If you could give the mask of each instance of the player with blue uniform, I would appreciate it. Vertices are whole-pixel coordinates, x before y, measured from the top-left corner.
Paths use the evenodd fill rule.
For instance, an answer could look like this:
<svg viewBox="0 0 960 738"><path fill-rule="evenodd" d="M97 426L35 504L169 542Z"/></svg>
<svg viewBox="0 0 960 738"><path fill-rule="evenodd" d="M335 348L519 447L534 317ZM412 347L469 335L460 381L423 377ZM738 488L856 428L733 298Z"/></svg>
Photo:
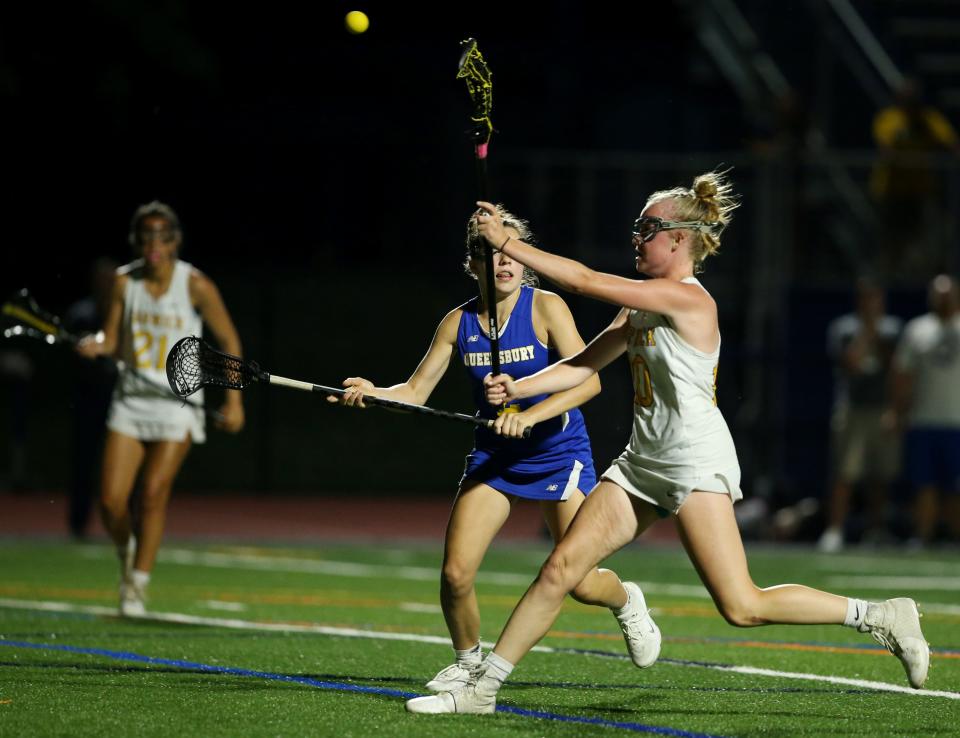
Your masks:
<svg viewBox="0 0 960 738"><path fill-rule="evenodd" d="M475 577L489 545L510 514L513 503L519 498L538 500L554 540L559 542L595 481L591 450L583 418L577 407L600 392L597 378L567 392L536 395L501 409L491 408L484 398L483 379L491 370L490 341L484 326L488 325L481 238L472 217L467 230L467 272L478 281L481 295L449 312L442 320L425 357L406 383L379 388L359 376L344 380L345 396L329 400L363 407L363 396L374 396L424 405L454 357L465 365L472 382L479 415L496 420L494 431L478 427L475 448L469 453L446 533L441 579L441 604L455 653L456 662L442 670L425 686L436 693L463 687L481 666L480 617L474 586ZM515 376L527 376L581 350L584 345L566 303L557 295L534 288L535 275L515 260L500 254L494 264L501 367ZM593 567L570 593L577 601L611 608L621 627L632 659L638 667L652 666L659 654L661 635L648 613L640 588L632 582L622 583L613 571ZM526 223L497 206L509 232L516 237L531 237ZM529 439L513 438L528 428L532 429Z"/></svg>
<svg viewBox="0 0 960 738"><path fill-rule="evenodd" d="M478 479L505 493L531 499L560 501L568 499L575 490L591 490L596 480L590 444L582 414L576 407L534 425L529 439L509 439L481 426L476 429L476 446L467 457L464 479ZM533 307L538 289L523 284L516 303L498 338L502 369L518 377L533 374L560 359L557 350L542 343L534 328ZM460 307L461 313L457 336L457 349L471 379L474 398L481 416L496 420L499 412L485 401L483 378L491 371L490 343L478 315L482 305L478 297ZM549 395L538 395L513 403L506 412L523 412L545 400Z"/></svg>

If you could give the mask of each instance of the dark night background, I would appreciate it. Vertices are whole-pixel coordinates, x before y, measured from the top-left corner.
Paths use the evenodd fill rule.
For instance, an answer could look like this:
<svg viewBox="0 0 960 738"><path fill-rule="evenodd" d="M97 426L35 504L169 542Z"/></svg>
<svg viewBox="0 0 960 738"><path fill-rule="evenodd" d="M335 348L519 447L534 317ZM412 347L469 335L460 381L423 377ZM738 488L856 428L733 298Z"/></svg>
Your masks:
<svg viewBox="0 0 960 738"><path fill-rule="evenodd" d="M706 47L701 2L687 1L598 6L592 3L364 3L372 27L363 35L348 35L342 21L352 2L241 4L100 1L0 10L0 100L3 110L3 294L28 285L42 306L59 313L86 293L89 265L99 255L127 261L126 229L131 212L141 202L160 198L178 210L186 233L183 255L219 284L250 356L274 373L331 385L354 374L388 385L409 377L444 312L472 296L474 287L461 270L463 229L476 197L464 84L454 79L461 38L475 36L494 73L494 124L490 164L492 194L530 222L547 248L621 274L631 273L629 227L649 190L689 183L695 173L726 166L745 202L702 279L720 303L724 344L719 401L739 445L746 493L766 494L783 503L821 491L826 478L826 435L832 384L823 346L826 322L848 308L856 263L823 234L822 219L834 217L829 195L791 214L788 241L778 214L793 201L780 193L784 130L771 95L753 99L730 83ZM191 455L178 486L194 490L453 493L472 437L470 428L372 410L357 414L284 389L254 387L246 395L248 426L238 438L215 434ZM870 124L876 105L828 50L814 2L778 3L775 18L762 1L738 4L758 40L753 52L771 55L826 141L813 171L823 171L823 152L845 163L862 186L873 154ZM26 484L38 488L63 488L69 460L69 357L63 349L20 345L34 364L29 384L0 380L3 444L19 433L27 438ZM602 377L605 392L585 408L600 471L626 442L630 418L627 369L615 363ZM567 297L586 340L613 318L615 308ZM453 367L429 404L470 411L463 376ZM900 285L891 295L891 310L909 318L923 310L922 281ZM874 7L865 16L881 36L886 18Z"/></svg>

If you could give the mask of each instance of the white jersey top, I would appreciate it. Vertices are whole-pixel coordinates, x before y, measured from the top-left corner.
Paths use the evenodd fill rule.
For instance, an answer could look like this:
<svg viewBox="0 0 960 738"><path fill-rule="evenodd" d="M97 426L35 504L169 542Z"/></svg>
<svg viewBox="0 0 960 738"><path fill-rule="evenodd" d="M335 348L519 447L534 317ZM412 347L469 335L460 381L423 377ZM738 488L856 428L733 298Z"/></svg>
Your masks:
<svg viewBox="0 0 960 738"><path fill-rule="evenodd" d="M117 273L128 277L124 292L123 314L118 344L118 357L125 364L115 388L108 425L112 429L145 441L166 440L183 440L189 432L194 442L204 442L203 410L185 403L170 391L166 373L166 357L173 345L183 337L201 334L202 321L191 302L189 291L189 279L194 267L184 261L176 260L169 288L157 299L146 290L142 258L120 268ZM191 397L191 402L202 405L202 390Z"/></svg>
<svg viewBox="0 0 960 738"><path fill-rule="evenodd" d="M912 375L913 395L909 415L909 426L960 428L960 314L945 322L935 315L929 313L908 322L896 351L894 361L897 368Z"/></svg>
<svg viewBox="0 0 960 738"><path fill-rule="evenodd" d="M633 309L628 315L629 327L627 351L634 385L634 420L631 438L625 450L604 475L631 493L675 513L692 490L727 493L735 501L741 498L739 464L730 432L716 404L715 391L720 345L712 353L704 353L683 340L666 316ZM699 281L691 277L682 281L699 285Z"/></svg>

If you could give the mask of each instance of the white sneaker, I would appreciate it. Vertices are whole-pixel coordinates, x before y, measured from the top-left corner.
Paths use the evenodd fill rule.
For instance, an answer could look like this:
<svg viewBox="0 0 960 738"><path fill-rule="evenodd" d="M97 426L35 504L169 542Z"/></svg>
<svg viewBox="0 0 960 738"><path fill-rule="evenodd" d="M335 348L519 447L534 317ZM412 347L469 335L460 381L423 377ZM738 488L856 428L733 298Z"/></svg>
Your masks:
<svg viewBox="0 0 960 738"><path fill-rule="evenodd" d="M121 616L126 617L133 617L144 616L146 613L145 604L146 598L144 590L134 584L131 578L125 578L121 580L119 591L120 597L119 611Z"/></svg>
<svg viewBox="0 0 960 738"><path fill-rule="evenodd" d="M428 690L436 693L453 691L465 686L473 678L477 677L482 671L482 663L479 662L471 667L457 662L441 670L431 681L427 682L425 686Z"/></svg>
<svg viewBox="0 0 960 738"><path fill-rule="evenodd" d="M844 546L844 535L841 529L832 527L828 527L822 534L818 541L817 546L818 551L825 553L837 553L843 550Z"/></svg>
<svg viewBox="0 0 960 738"><path fill-rule="evenodd" d="M632 582L624 582L623 586L628 593L628 603L619 611L613 611L623 633L626 644L633 663L640 668L647 668L655 663L660 653L662 637L659 629L650 616L640 587Z"/></svg>
<svg viewBox="0 0 960 738"><path fill-rule="evenodd" d="M929 646L922 633L919 620L920 616L915 602L908 598L894 598L881 603L871 603L864 618L864 624L861 629L867 632L900 660L904 667L910 684L914 688L920 689L926 680L929 664Z"/></svg>
<svg viewBox="0 0 960 738"><path fill-rule="evenodd" d="M471 682L455 691L446 691L436 695L414 698L406 702L406 710L411 713L430 714L463 713L468 714L490 714L495 712L496 706L496 695L482 693L478 691L476 682Z"/></svg>

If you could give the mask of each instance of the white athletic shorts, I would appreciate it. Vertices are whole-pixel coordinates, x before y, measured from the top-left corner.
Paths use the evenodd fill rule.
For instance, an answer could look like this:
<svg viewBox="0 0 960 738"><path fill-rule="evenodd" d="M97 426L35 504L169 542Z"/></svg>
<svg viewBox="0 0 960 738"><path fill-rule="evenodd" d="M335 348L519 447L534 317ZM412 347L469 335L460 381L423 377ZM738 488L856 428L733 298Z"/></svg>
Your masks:
<svg viewBox="0 0 960 738"><path fill-rule="evenodd" d="M171 400L131 396L119 397L115 396L110 408L107 424L108 429L146 442L153 441L184 441L189 435L194 443L203 443L205 439L204 414L200 409Z"/></svg>
<svg viewBox="0 0 960 738"><path fill-rule="evenodd" d="M743 498L740 486L740 467L736 465L722 471L703 474L695 478L689 476L685 479L666 474L667 470L655 471L631 465L621 456L601 475L601 479L606 479L621 487L629 494L645 501L667 513L676 514L684 502L692 491L710 492L728 495L733 503Z"/></svg>

